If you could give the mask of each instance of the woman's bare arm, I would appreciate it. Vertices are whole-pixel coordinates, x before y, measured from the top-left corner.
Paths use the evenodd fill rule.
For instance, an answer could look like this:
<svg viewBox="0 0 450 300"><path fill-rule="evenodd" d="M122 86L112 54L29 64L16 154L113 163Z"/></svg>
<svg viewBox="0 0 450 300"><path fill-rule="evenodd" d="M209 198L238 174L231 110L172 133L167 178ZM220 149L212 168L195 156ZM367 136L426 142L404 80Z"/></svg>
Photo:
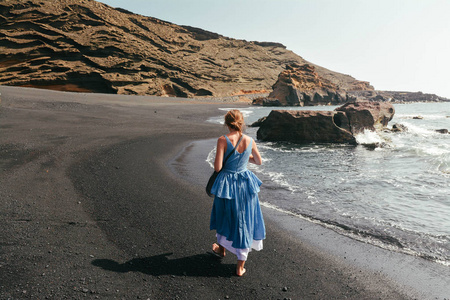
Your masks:
<svg viewBox="0 0 450 300"><path fill-rule="evenodd" d="M214 163L214 168L216 172L218 172L222 169L224 154L226 150L227 143L225 137L222 136L218 139L217 144L216 151L216 155Z"/></svg>
<svg viewBox="0 0 450 300"><path fill-rule="evenodd" d="M252 146L252 154L250 155L249 162L257 165L261 165L262 163L262 159L256 144L257 143L253 141Z"/></svg>

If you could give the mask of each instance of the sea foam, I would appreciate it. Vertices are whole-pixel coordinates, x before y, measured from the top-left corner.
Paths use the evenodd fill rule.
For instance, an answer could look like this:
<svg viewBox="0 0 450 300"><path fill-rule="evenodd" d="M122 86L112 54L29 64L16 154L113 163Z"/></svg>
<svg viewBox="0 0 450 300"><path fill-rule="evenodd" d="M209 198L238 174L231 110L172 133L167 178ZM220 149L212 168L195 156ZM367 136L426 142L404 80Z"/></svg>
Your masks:
<svg viewBox="0 0 450 300"><path fill-rule="evenodd" d="M371 144L379 144L387 142L377 133L377 132L369 130L364 130L364 132L356 135L355 137L358 144L366 145Z"/></svg>

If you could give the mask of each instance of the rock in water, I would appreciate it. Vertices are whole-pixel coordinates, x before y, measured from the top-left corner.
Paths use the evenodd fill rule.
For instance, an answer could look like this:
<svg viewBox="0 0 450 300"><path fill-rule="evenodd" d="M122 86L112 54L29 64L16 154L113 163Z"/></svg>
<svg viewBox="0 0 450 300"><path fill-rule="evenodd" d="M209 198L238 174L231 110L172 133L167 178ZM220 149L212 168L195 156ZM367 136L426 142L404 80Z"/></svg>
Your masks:
<svg viewBox="0 0 450 300"><path fill-rule="evenodd" d="M448 134L449 132L449 130L447 129L438 129L436 130L435 131L442 134Z"/></svg>
<svg viewBox="0 0 450 300"><path fill-rule="evenodd" d="M391 103L384 103L363 101L348 103L338 108L334 111L302 111L272 110L268 117L260 124L260 128L257 132L257 138L264 141L288 141L296 143L343 143L356 144L355 134L362 133L365 129L375 131L384 128L393 117L395 112Z"/></svg>
<svg viewBox="0 0 450 300"><path fill-rule="evenodd" d="M392 119L395 113L395 109L391 103L383 102L378 102L361 101L357 102L351 102L347 103L342 106L335 109L337 111L345 112L345 113L348 118L351 132L355 135L359 133L362 133L365 129L374 131L379 130L387 126L388 122Z"/></svg>
<svg viewBox="0 0 450 300"><path fill-rule="evenodd" d="M405 125L396 123L392 127L392 131L395 132L404 132L408 131L408 129Z"/></svg>
<svg viewBox="0 0 450 300"><path fill-rule="evenodd" d="M264 141L290 141L296 143L309 143L313 142L322 143L343 143L356 144L355 138L349 130L349 123L345 113L336 111L299 111L277 110L272 110L257 132L257 138Z"/></svg>

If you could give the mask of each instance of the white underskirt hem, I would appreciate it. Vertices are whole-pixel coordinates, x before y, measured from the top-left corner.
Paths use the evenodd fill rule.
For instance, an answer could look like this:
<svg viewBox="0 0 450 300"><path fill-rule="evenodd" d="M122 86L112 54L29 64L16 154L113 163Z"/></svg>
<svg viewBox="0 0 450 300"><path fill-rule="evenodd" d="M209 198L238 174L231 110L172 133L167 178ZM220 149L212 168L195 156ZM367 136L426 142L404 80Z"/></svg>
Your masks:
<svg viewBox="0 0 450 300"><path fill-rule="evenodd" d="M237 256L238 260L246 261L247 259L248 254L252 249L258 251L262 250L263 248L263 240L253 240L252 244L250 248L242 249L238 249L233 247L232 245L232 241L228 241L226 237L217 233L216 232L217 242L227 250L231 252Z"/></svg>

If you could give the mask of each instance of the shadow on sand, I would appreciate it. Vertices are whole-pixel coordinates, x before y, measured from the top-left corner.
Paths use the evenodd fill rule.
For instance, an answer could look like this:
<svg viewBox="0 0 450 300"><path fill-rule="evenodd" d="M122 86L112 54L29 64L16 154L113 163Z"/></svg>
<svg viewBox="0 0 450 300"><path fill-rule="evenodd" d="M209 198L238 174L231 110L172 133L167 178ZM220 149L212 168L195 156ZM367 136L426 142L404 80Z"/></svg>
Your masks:
<svg viewBox="0 0 450 300"><path fill-rule="evenodd" d="M122 264L110 259L98 259L91 261L92 265L99 267L105 270L121 273L132 272L140 272L149 275L155 276L166 275L183 276L206 277L234 277L236 265L234 264L222 264L220 259L209 253L201 254L175 259L171 259L167 258L174 253L166 253L159 255L143 258L135 258Z"/></svg>

